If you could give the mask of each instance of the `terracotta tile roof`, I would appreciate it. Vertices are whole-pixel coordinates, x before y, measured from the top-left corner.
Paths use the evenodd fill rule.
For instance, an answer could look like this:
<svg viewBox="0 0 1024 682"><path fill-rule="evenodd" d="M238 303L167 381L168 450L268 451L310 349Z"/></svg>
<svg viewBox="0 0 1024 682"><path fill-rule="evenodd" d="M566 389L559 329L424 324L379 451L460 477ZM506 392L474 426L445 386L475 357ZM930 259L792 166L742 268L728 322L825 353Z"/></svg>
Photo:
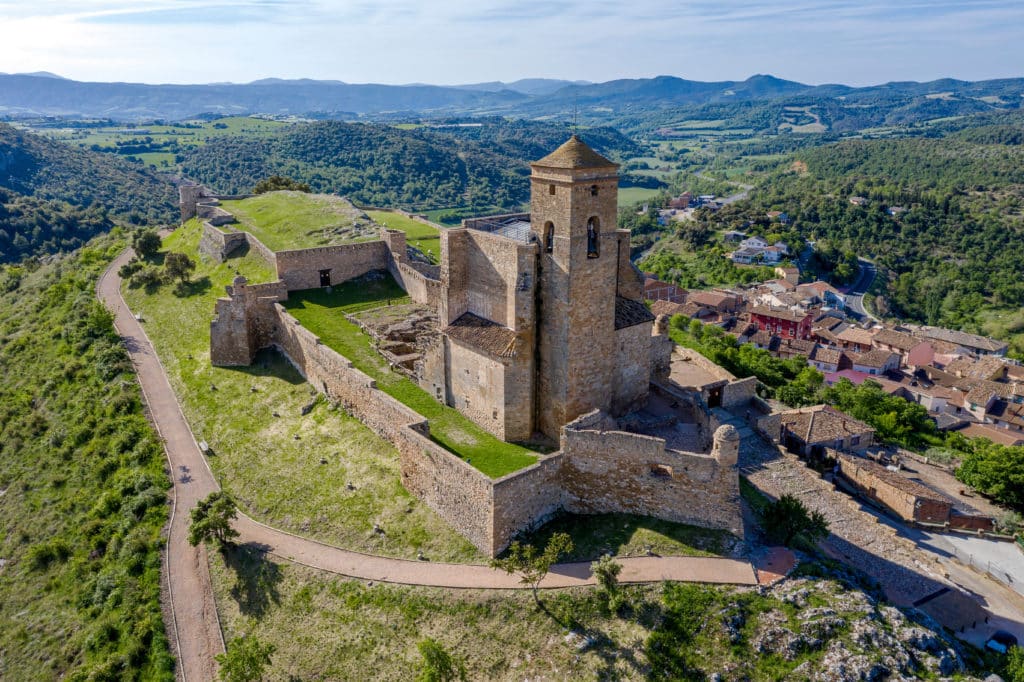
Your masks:
<svg viewBox="0 0 1024 682"><path fill-rule="evenodd" d="M665 315L672 316L676 314L684 314L684 304L676 303L664 300L657 300L652 302L650 310L656 316L664 314Z"/></svg>
<svg viewBox="0 0 1024 682"><path fill-rule="evenodd" d="M965 402L984 407L992 397L999 395L989 387L983 385L979 385L972 388L965 394Z"/></svg>
<svg viewBox="0 0 1024 682"><path fill-rule="evenodd" d="M837 457L841 472L849 467L858 469L868 474L881 483L920 499L947 504L952 507L952 503L942 496L921 483L911 480L868 459L847 454L839 453Z"/></svg>
<svg viewBox="0 0 1024 682"><path fill-rule="evenodd" d="M882 329L875 334L873 338L872 343L876 345L883 345L899 349L903 351L907 351L911 350L923 342L909 334L889 329Z"/></svg>
<svg viewBox="0 0 1024 682"><path fill-rule="evenodd" d="M862 354L854 363L854 364L872 368L876 368L880 369L885 367L892 362L893 358L898 356L893 352L881 349L874 349Z"/></svg>
<svg viewBox="0 0 1024 682"><path fill-rule="evenodd" d="M1003 375L1006 370L1006 365L1000 357L987 356L976 360L966 357L957 358L945 366L945 372L966 378L987 380Z"/></svg>
<svg viewBox="0 0 1024 682"><path fill-rule="evenodd" d="M499 357L514 357L517 353L518 339L516 333L508 328L477 316L471 313L465 313L442 331L451 338Z"/></svg>
<svg viewBox="0 0 1024 682"><path fill-rule="evenodd" d="M1006 342L999 341L985 337L960 331L926 326L919 329L917 335L923 338L950 342L963 347L983 350L987 352L996 352L1005 351L1008 346Z"/></svg>
<svg viewBox="0 0 1024 682"><path fill-rule="evenodd" d="M532 165L551 168L572 169L599 168L614 168L618 165L597 153L577 136L573 134L566 142L545 157L530 164Z"/></svg>
<svg viewBox="0 0 1024 682"><path fill-rule="evenodd" d="M720 292L710 291L692 291L688 294L687 303L693 303L699 306L717 308L728 303L730 304L735 302L735 297Z"/></svg>
<svg viewBox="0 0 1024 682"><path fill-rule="evenodd" d="M981 424L968 424L957 431L968 438L986 438L995 443L1008 446L1014 446L1024 444L1024 433Z"/></svg>
<svg viewBox="0 0 1024 682"><path fill-rule="evenodd" d="M1002 399L995 401L986 413L986 417L995 420L999 420L1015 426L1020 426L1024 427L1024 405L1017 404Z"/></svg>
<svg viewBox="0 0 1024 682"><path fill-rule="evenodd" d="M874 335L871 331L862 329L855 327L847 327L836 335L839 340L866 346L870 346Z"/></svg>
<svg viewBox="0 0 1024 682"><path fill-rule="evenodd" d="M809 360L832 365L838 365L842 355L842 351L824 346L816 345L809 356Z"/></svg>
<svg viewBox="0 0 1024 682"><path fill-rule="evenodd" d="M872 427L829 406L820 405L815 407L781 413L781 423L791 432L808 444L825 443L852 435L860 435L875 432Z"/></svg>
<svg viewBox="0 0 1024 682"><path fill-rule="evenodd" d="M753 306L749 312L753 315L759 315L772 318L796 322L801 322L808 316L808 312L796 312L786 309L775 309L765 306Z"/></svg>
<svg viewBox="0 0 1024 682"><path fill-rule="evenodd" d="M643 302L616 296L615 311L615 328L616 330L654 321L655 317Z"/></svg>
<svg viewBox="0 0 1024 682"><path fill-rule="evenodd" d="M816 346L815 342L807 340L795 339L784 339L779 350L804 356L811 354Z"/></svg>

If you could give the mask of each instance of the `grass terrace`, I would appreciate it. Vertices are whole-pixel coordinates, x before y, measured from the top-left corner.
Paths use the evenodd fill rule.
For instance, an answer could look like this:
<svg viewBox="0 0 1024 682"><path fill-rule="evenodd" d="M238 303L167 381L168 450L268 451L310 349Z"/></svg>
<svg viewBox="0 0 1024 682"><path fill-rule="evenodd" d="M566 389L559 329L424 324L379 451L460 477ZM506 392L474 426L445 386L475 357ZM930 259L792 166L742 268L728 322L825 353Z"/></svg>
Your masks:
<svg viewBox="0 0 1024 682"><path fill-rule="evenodd" d="M453 408L441 404L410 379L391 370L388 363L375 349L370 338L358 326L345 318L344 314L379 306L386 300L396 303L409 302L403 291L390 277L378 283L352 282L333 287L329 294L326 289L315 289L290 293L289 298L284 304L291 314L329 346L347 358L357 368L375 380L379 388L428 419L432 438L444 447L467 461L486 475L497 478L536 463L536 453L522 446L501 441Z"/></svg>
<svg viewBox="0 0 1024 682"><path fill-rule="evenodd" d="M198 263L189 296L177 297L168 283L154 291L126 288L123 293L132 311L143 313L145 331L153 343L197 439L207 441L211 448L210 465L224 488L235 496L244 512L267 524L330 544L359 551L412 559L420 551L435 561L484 562L484 557L464 538L401 485L398 451L360 422L320 398L283 356L270 350L259 354L251 367L228 368L212 367L209 360L209 326L215 302L238 271L253 283L273 281L275 275L254 251L221 264L201 259L197 250L202 231L199 221L191 221L164 240L164 251L184 252ZM384 535L372 532L375 523L385 530ZM354 310L366 302L348 301ZM303 416L303 408L311 404L312 410Z"/></svg>
<svg viewBox="0 0 1024 682"><path fill-rule="evenodd" d="M222 201L221 207L232 214L240 221L238 227L250 233L271 250L280 251L373 240L379 238L379 229L347 200L340 197L291 191L272 192L241 200Z"/></svg>
<svg viewBox="0 0 1024 682"><path fill-rule="evenodd" d="M439 262L440 252L440 233L438 228L423 223L395 212L375 210L366 212L374 222L390 229L400 230L406 233L407 244L415 247L428 256L433 263Z"/></svg>

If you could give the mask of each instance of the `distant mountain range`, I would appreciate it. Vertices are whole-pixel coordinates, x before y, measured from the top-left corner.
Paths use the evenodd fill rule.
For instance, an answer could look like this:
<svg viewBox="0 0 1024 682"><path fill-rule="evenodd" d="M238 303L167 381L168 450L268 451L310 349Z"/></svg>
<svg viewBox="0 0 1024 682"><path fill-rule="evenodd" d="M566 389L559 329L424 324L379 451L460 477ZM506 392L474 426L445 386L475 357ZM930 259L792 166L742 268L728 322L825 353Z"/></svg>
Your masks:
<svg viewBox="0 0 1024 682"><path fill-rule="evenodd" d="M525 79L508 83L501 81L453 86L353 84L336 81L265 79L246 84L229 83L194 85L81 82L42 72L29 74L0 74L0 116L37 116L99 117L123 120L167 119L176 120L207 114L325 115L334 118L396 114L439 115L494 114L518 116L566 116L577 110L584 116L598 112L616 115L670 108L751 102L817 103L829 99L844 105L905 106L916 100L935 100L946 103L945 109L964 109L963 113L1020 107L1024 91L1024 78L973 82L945 79L925 83L897 82L858 88L836 84L813 86L759 74L742 81L703 82L668 76L592 83L551 79ZM949 107L948 102L963 102L965 106Z"/></svg>

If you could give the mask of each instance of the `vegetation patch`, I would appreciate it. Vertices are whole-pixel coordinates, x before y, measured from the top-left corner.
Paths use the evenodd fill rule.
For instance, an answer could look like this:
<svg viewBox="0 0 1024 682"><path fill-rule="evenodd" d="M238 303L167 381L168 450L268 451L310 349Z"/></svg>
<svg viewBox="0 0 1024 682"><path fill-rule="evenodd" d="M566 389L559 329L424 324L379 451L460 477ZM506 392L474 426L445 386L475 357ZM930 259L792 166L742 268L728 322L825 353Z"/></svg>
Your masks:
<svg viewBox="0 0 1024 682"><path fill-rule="evenodd" d="M220 206L239 220L241 229L249 232L273 252L372 240L379 237L379 230L369 218L344 198L326 195L312 195L305 192L290 190L263 193L246 199L223 201Z"/></svg>
<svg viewBox="0 0 1024 682"><path fill-rule="evenodd" d="M440 234L438 228L428 225L395 212L375 210L371 210L366 213L374 222L388 229L400 230L406 233L407 244L416 248L426 255L434 263L438 263L440 256Z"/></svg>
<svg viewBox="0 0 1024 682"><path fill-rule="evenodd" d="M7 680L174 680L174 668L159 604L162 531L168 515L166 462L161 442L145 417L131 364L112 323L112 317L95 298L95 283L108 262L125 247L125 240L105 237L75 254L38 267L5 268L18 271L16 282L4 295L4 313L0 318L0 663L0 678Z"/></svg>
<svg viewBox="0 0 1024 682"><path fill-rule="evenodd" d="M177 297L170 284L152 290L125 288L125 296L132 311L143 314L144 324L196 436L210 445L209 462L218 479L244 512L267 524L335 545L366 552L414 559L419 550L432 560L484 561L474 547L400 485L398 452L361 423L320 398L281 354L271 351L262 352L249 368L212 368L209 359L209 325L215 300L238 272L254 283L271 281L275 275L254 252L218 265L198 255L201 226L192 220L165 240L164 251L183 252L198 262L192 278L195 294ZM375 523L385 532L373 532Z"/></svg>
<svg viewBox="0 0 1024 682"><path fill-rule="evenodd" d="M442 404L407 377L391 370L388 361L377 352L370 337L357 325L346 318L344 314L369 307L375 304L407 302L403 292L389 277L373 287L361 282L350 282L332 288L329 294L326 289L316 289L291 293L283 305L306 327L320 337L322 341L352 362L354 366L375 380L379 389L395 398L429 420L431 438L493 479L536 463L536 454L525 447L500 440L455 409Z"/></svg>

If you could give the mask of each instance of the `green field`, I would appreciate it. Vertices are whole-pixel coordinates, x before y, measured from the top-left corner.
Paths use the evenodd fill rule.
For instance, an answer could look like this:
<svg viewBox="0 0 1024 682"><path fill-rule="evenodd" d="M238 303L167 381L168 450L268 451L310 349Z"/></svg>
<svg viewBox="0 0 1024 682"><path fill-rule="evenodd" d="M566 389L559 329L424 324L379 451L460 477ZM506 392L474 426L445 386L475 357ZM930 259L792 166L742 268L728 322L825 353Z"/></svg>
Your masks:
<svg viewBox="0 0 1024 682"><path fill-rule="evenodd" d="M440 256L440 236L439 229L395 212L370 210L366 212L374 222L387 228L401 230L406 233L407 244L415 247L428 256L432 262L437 263Z"/></svg>
<svg viewBox="0 0 1024 682"><path fill-rule="evenodd" d="M238 271L252 282L272 281L274 273L253 253L218 264L200 260L197 251L202 226L192 220L165 240L165 249L186 253L199 262L189 296L177 297L169 284L150 294L141 289L124 289L130 309L143 315L146 332L155 346L196 438L211 445L210 465L223 487L235 496L244 512L270 525L348 549L413 559L420 550L430 559L450 561L483 561L483 557L466 540L401 486L398 455L392 446L355 419L315 396L310 386L281 355L268 351L260 354L250 368L213 368L209 361L209 326L215 301ZM373 533L374 523L387 530L385 534ZM315 405L309 415L300 414L311 402Z"/></svg>
<svg viewBox="0 0 1024 682"><path fill-rule="evenodd" d="M354 366L374 379L380 389L428 419L432 438L446 448L469 462L486 475L496 478L528 466L536 461L536 454L522 446L503 442L474 423L455 409L441 404L407 377L392 371L387 361L376 351L370 338L358 326L345 318L344 314L358 308L367 308L367 302L375 297L379 304L387 296L401 296L405 293L393 283L376 291L369 289L365 283L351 282L333 288L329 294L325 288L291 293L284 305L304 326L320 337L324 344L334 349L351 361Z"/></svg>
<svg viewBox="0 0 1024 682"><path fill-rule="evenodd" d="M272 251L280 251L379 239L379 231L376 226L346 200L340 197L291 191L272 192L241 200L222 201L220 206L239 220L239 228L248 231Z"/></svg>
<svg viewBox="0 0 1024 682"><path fill-rule="evenodd" d="M634 187L628 187L624 188L620 187L618 190L618 203L620 207L627 206L645 201L660 194L663 190Z"/></svg>

